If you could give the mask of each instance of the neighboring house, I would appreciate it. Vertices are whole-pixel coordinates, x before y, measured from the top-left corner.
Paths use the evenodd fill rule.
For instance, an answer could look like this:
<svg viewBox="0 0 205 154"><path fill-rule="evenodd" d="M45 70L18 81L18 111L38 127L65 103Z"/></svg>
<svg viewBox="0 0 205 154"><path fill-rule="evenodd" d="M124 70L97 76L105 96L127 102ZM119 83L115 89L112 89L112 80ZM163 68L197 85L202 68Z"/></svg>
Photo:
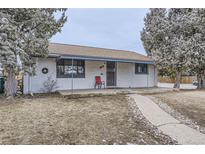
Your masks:
<svg viewBox="0 0 205 154"><path fill-rule="evenodd" d="M155 66L153 60L146 56L139 54L135 52L119 50L92 47L73 45L62 44L54 43L49 44L49 54L48 58L36 58L36 72L35 76L29 76L28 74L24 76L24 93L30 93L28 92L38 93L42 93L43 83L47 80L48 76L57 81L58 88L56 90L86 89L94 89L95 85L95 76L101 76L101 80L105 82L105 88L125 88L148 87L153 87L157 85L157 71Z"/></svg>

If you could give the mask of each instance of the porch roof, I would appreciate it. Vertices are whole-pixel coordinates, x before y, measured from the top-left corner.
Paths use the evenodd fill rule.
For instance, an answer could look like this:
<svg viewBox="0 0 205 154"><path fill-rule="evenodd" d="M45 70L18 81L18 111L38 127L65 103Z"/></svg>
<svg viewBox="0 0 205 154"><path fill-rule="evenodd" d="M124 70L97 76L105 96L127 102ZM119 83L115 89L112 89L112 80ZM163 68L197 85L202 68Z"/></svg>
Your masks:
<svg viewBox="0 0 205 154"><path fill-rule="evenodd" d="M50 43L49 48L49 56L52 57L57 57L65 59L71 58L76 59L95 60L110 61L129 62L133 62L144 63L153 64L154 62L150 57L139 54L135 52L129 51L120 50L110 49L100 48L84 46L74 45L63 44L55 43Z"/></svg>

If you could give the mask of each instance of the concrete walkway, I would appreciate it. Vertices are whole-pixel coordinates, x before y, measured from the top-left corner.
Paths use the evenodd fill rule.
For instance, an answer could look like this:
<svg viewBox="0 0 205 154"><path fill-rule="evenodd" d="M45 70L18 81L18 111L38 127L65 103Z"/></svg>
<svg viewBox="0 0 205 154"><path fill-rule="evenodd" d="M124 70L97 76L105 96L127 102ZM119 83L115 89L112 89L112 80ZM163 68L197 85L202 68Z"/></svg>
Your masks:
<svg viewBox="0 0 205 154"><path fill-rule="evenodd" d="M129 96L134 99L138 107L147 120L149 121L165 134L171 137L172 138L177 140L179 144L205 144L205 134L203 134L194 129L191 128L185 125L180 123L181 122L177 120L173 117L161 109L160 107L147 97L135 94L130 94Z"/></svg>

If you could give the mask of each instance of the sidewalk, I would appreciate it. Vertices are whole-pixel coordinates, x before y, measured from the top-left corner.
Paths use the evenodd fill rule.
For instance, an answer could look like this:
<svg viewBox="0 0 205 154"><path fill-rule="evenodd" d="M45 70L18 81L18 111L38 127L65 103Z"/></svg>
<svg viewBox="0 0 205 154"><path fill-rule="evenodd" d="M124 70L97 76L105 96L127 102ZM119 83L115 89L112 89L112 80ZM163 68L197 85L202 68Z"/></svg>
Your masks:
<svg viewBox="0 0 205 154"><path fill-rule="evenodd" d="M158 82L158 87L165 88L173 88L174 84L175 83L162 83ZM180 89L195 89L198 87L193 85L193 84L180 84Z"/></svg>
<svg viewBox="0 0 205 154"><path fill-rule="evenodd" d="M165 134L177 140L179 144L205 144L205 134L203 134L194 129L191 128L185 125L180 123L181 122L177 120L173 117L161 109L160 107L147 97L135 94L130 94L129 96L134 99L138 107L147 120L149 121Z"/></svg>

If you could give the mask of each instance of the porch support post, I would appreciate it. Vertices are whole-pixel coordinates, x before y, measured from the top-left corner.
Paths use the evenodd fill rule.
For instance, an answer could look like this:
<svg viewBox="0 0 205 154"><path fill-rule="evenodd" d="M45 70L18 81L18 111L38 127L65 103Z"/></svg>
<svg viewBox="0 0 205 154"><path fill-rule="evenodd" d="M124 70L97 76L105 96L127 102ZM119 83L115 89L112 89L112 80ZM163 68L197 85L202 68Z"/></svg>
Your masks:
<svg viewBox="0 0 205 154"><path fill-rule="evenodd" d="M147 89L149 86L149 64L147 64Z"/></svg>
<svg viewBox="0 0 205 154"><path fill-rule="evenodd" d="M28 94L31 94L31 65L29 65L29 69L28 78Z"/></svg>
<svg viewBox="0 0 205 154"><path fill-rule="evenodd" d="M155 86L155 79L156 81L155 76L155 64L154 67L154 88Z"/></svg>
<svg viewBox="0 0 205 154"><path fill-rule="evenodd" d="M72 60L72 74L71 85L72 95L73 93L73 58Z"/></svg>
<svg viewBox="0 0 205 154"><path fill-rule="evenodd" d="M27 79L28 83L28 88L27 86L28 90L28 94L30 94L30 74L28 72L28 81Z"/></svg>

